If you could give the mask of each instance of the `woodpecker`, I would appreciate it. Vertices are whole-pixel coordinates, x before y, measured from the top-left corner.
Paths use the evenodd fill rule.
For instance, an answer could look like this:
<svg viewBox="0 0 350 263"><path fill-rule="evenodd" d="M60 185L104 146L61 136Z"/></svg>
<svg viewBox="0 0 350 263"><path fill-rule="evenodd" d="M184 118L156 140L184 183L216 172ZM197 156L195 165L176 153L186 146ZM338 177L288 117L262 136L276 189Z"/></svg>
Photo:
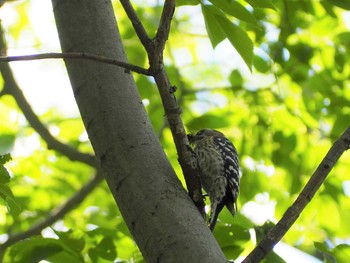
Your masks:
<svg viewBox="0 0 350 263"><path fill-rule="evenodd" d="M239 191L239 163L237 151L233 144L219 131L211 129L203 129L195 134L189 134L188 137L190 143L194 145L193 151L196 159L196 164L199 171L199 174L202 186L209 196L211 207L209 219L209 227L211 231L213 231L219 214L225 205L234 217L237 210L237 203L236 203Z"/></svg>

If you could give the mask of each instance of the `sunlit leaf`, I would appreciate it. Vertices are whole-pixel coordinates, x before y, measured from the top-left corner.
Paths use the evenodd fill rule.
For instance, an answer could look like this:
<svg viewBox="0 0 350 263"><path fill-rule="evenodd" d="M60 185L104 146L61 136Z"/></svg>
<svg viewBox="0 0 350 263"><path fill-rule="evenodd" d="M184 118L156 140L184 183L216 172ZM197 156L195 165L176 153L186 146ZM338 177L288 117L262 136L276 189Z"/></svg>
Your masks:
<svg viewBox="0 0 350 263"><path fill-rule="evenodd" d="M243 7L240 3L233 0L228 0L224 1L220 0L210 0L215 6L219 8L226 13L235 17L243 21L256 25L257 23L256 19L255 18L247 9Z"/></svg>
<svg viewBox="0 0 350 263"><path fill-rule="evenodd" d="M314 246L318 249L324 252L329 252L330 250L329 246L325 243L323 242L314 242Z"/></svg>
<svg viewBox="0 0 350 263"><path fill-rule="evenodd" d="M258 8L269 8L275 10L276 10L276 8L273 4L271 0L244 0L252 6Z"/></svg>
<svg viewBox="0 0 350 263"><path fill-rule="evenodd" d="M200 4L200 1L198 0L177 0L176 2L176 6L192 5L196 5Z"/></svg>
<svg viewBox="0 0 350 263"><path fill-rule="evenodd" d="M267 73L270 69L271 68L268 62L268 61L265 60L259 56L254 56L253 61L254 68L258 70L259 72L263 73Z"/></svg>
<svg viewBox="0 0 350 263"><path fill-rule="evenodd" d="M20 205L13 197L7 196L6 198L6 202L9 213L14 217L17 217L22 211L22 207Z"/></svg>
<svg viewBox="0 0 350 263"><path fill-rule="evenodd" d="M242 253L245 242L246 243L250 240L250 236L249 232L245 229L237 225L225 226L218 224L214 230L214 234L217 239L220 246L225 254L226 257L230 259L235 259Z"/></svg>
<svg viewBox="0 0 350 263"><path fill-rule="evenodd" d="M237 26L230 21L225 17L221 16L216 16L216 18L222 29L225 33L230 42L234 47L243 59L250 70L251 70L252 65L253 53L253 44L252 42L246 33L238 26Z"/></svg>
<svg viewBox="0 0 350 263"><path fill-rule="evenodd" d="M236 261L246 257L255 245L253 230L260 241L270 226L258 227L268 218L279 219L293 202L329 149L349 125L350 115L349 63L350 55L350 35L347 25L349 1L333 0L316 1L230 0L217 1L179 0L171 24L171 30L165 47L164 65L171 84L177 87L175 94L186 130L195 132L205 127L218 129L223 132L234 142L239 154L242 174L238 202L238 212L234 217L224 208L220 215L214 234L227 258ZM0 159L0 233L19 233L30 229L78 192L95 172L95 168L71 160L63 154L50 149L28 121L12 95L5 94L8 90L7 72L0 72L0 154L11 152L14 160L9 164L9 156ZM146 262L125 223L105 181L73 209L52 226L58 239L29 238L11 246L4 254L3 262ZM309 254L316 255L325 262L346 262L350 256L346 242L350 232L349 185L349 150L334 165L330 175L284 238L284 242ZM30 61L10 64L13 74L35 112L56 139L82 152L93 152L79 115L65 112L68 101L39 93L40 87L57 93L53 84L60 83L60 89L70 88L64 63L56 61ZM17 1L2 7L8 19L3 18L3 30L10 54L52 52L47 49L60 47L57 38L51 36L56 30L50 4L43 0L39 9L33 1ZM159 141L182 184L186 188L173 139L154 78L132 74ZM141 44L130 20L118 1L112 1L125 51L129 62L147 68L149 64L147 53ZM151 40L157 31L164 2L135 1L133 5ZM275 252L271 252L263 262L283 262ZM250 73L242 64L239 56L252 68ZM82 81L81 86L93 80L97 75ZM98 109L91 109L97 119L100 115ZM57 62L60 66L57 76L54 66ZM51 101L60 106L54 109L50 106ZM78 22L70 26L87 26ZM42 234L50 233L52 229L45 229ZM55 72L54 76L47 76L48 72Z"/></svg>
<svg viewBox="0 0 350 263"><path fill-rule="evenodd" d="M9 152L11 151L14 145L16 137L14 134L0 134L0 153L4 153Z"/></svg>
<svg viewBox="0 0 350 263"><path fill-rule="evenodd" d="M338 262L346 262L350 257L350 246L347 244L342 244L338 245L334 248L333 253L334 256Z"/></svg>
<svg viewBox="0 0 350 263"><path fill-rule="evenodd" d="M211 114L206 114L196 118L192 119L187 125L191 131L197 131L203 128L208 127L215 129L221 128L226 126L229 124L227 118L224 117L226 116L219 116Z"/></svg>
<svg viewBox="0 0 350 263"><path fill-rule="evenodd" d="M350 10L350 3L349 1L337 0L325 0L328 2L334 5L347 10Z"/></svg>
<svg viewBox="0 0 350 263"><path fill-rule="evenodd" d="M1 155L0 156L0 165L3 165L8 162L12 159L10 154L8 152L7 154Z"/></svg>
<svg viewBox="0 0 350 263"><path fill-rule="evenodd" d="M7 170L4 166L0 165L0 187L3 184L5 184L9 182L10 180L10 176Z"/></svg>
<svg viewBox="0 0 350 263"><path fill-rule="evenodd" d="M13 246L10 251L11 259L12 257L14 263L31 263L38 262L42 260L46 259L64 250L63 249L60 244L60 241L55 239L36 237L38 238L34 238L20 242Z"/></svg>
<svg viewBox="0 0 350 263"><path fill-rule="evenodd" d="M286 263L286 261L275 252L273 251L271 251L266 257L263 261L265 263Z"/></svg>
<svg viewBox="0 0 350 263"><path fill-rule="evenodd" d="M243 82L243 79L241 73L237 70L233 70L230 75L229 78L229 80L232 86L234 87L238 87L242 86Z"/></svg>
<svg viewBox="0 0 350 263"><path fill-rule="evenodd" d="M109 237L105 237L107 238L103 238L96 248L90 250L89 253L90 257L94 260L95 260L99 257L100 257L107 260L113 260L117 257L116 248L113 242L113 239Z"/></svg>
<svg viewBox="0 0 350 263"><path fill-rule="evenodd" d="M207 5L201 5L202 10L204 18L206 28L208 35L209 38L214 49L221 41L223 41L226 37L226 35L221 26L218 22L216 16L223 16L222 14L216 7Z"/></svg>
<svg viewBox="0 0 350 263"><path fill-rule="evenodd" d="M75 232L74 234L72 231L65 232L55 231L54 231L58 236L60 240L64 246L66 250L71 250L74 252L79 252L84 248L85 244L85 242L82 236Z"/></svg>

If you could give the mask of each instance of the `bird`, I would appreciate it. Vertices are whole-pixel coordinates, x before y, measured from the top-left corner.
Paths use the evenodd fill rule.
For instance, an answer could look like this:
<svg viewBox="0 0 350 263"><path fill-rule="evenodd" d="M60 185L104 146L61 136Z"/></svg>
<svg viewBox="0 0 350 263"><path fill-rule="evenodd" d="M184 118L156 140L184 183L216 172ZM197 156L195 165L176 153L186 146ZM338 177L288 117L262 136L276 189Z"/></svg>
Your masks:
<svg viewBox="0 0 350 263"><path fill-rule="evenodd" d="M217 130L204 128L200 130L195 134L188 134L188 139L190 144L194 145L193 153L196 160L195 165L197 166L202 186L209 197L210 201L210 214L208 224L211 231L213 231L220 213L225 205L230 212L234 216L237 211L237 199L239 192L240 181L239 166L239 161L237 151L233 144L224 134Z"/></svg>

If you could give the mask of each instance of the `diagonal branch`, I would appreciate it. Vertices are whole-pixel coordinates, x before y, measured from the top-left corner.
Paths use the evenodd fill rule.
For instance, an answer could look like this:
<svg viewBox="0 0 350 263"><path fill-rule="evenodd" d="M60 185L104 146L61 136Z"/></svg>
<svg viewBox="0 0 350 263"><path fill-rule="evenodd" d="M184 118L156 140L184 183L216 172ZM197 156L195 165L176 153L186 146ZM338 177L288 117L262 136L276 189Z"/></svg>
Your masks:
<svg viewBox="0 0 350 263"><path fill-rule="evenodd" d="M204 205L205 206L202 196L200 178L199 180L198 171L190 164L194 162L192 154L189 148L189 144L184 125L181 118L181 109L178 105L174 92L176 91L176 87L172 86L164 66L163 55L164 47L169 35L170 27L171 22L175 8L175 0L166 0L164 6L158 30L155 39L150 40L143 26L134 9L128 0L121 0L124 9L132 23L137 34L147 53L149 61L151 74L154 78L160 94L167 119L173 138L179 158L178 159L184 175L189 195L194 202L201 214L205 215Z"/></svg>
<svg viewBox="0 0 350 263"><path fill-rule="evenodd" d="M102 181L103 177L100 173L97 173L76 193L63 204L50 211L47 216L44 220L34 225L29 229L25 231L11 235L9 237L4 243L0 244L0 263L5 250L10 246L24 239L29 238L35 235L39 235L43 229L50 226L58 220L64 217L68 213L81 203L88 195L88 194L92 192L98 184Z"/></svg>
<svg viewBox="0 0 350 263"><path fill-rule="evenodd" d="M41 54L28 55L18 56L0 56L0 62L4 62L25 61L30 60L53 59L84 59L91 60L103 63L115 65L119 67L123 68L127 71L132 71L141 74L149 76L150 74L149 70L146 69L139 66L120 61L102 56L97 55L88 53L43 53Z"/></svg>
<svg viewBox="0 0 350 263"><path fill-rule="evenodd" d="M313 197L324 181L335 164L344 152L350 148L350 125L337 141L333 145L315 171L296 200L291 207L290 206L281 219L274 228L272 228L256 247L247 257L242 263L251 263L260 262L273 248L282 238L295 222L303 210Z"/></svg>
<svg viewBox="0 0 350 263"><path fill-rule="evenodd" d="M175 0L167 0L166 2L165 0L163 11L161 17L159 26L155 37L156 43L156 51L162 54L164 50L166 42L168 39L171 23L175 9Z"/></svg>
<svg viewBox="0 0 350 263"><path fill-rule="evenodd" d="M137 35L147 52L150 52L153 48L152 40L149 37L146 31L135 10L129 0L120 0L121 3L128 17L132 23L133 26Z"/></svg>

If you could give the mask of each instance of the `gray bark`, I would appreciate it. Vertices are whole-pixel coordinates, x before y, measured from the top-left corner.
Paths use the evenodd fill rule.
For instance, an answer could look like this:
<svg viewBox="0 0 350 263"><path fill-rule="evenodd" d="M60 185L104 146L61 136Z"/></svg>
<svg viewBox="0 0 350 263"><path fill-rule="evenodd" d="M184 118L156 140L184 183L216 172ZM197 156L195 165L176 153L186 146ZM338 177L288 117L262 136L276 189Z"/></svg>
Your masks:
<svg viewBox="0 0 350 263"><path fill-rule="evenodd" d="M154 132L136 88L132 75L115 66L84 60L66 60L66 65L78 107L102 172L125 220L134 238L147 262L226 262L223 253L181 184L166 157ZM57 27L63 52L86 52L126 61L112 6L109 0L52 0Z"/></svg>

